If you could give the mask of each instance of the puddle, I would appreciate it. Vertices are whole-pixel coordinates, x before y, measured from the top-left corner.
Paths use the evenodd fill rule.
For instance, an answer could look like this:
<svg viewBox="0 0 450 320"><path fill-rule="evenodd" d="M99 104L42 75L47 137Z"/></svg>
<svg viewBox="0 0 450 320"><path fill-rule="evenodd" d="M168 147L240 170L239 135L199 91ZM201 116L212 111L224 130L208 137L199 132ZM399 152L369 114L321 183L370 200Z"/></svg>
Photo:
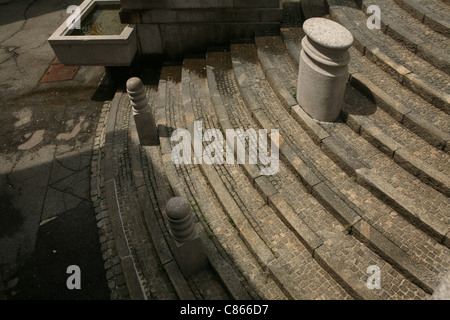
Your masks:
<svg viewBox="0 0 450 320"><path fill-rule="evenodd" d="M90 13L85 17L81 24L81 29L76 29L70 34L75 36L78 35L88 35L92 36L99 35L120 35L124 29L128 24L121 24L119 13L120 5L110 5L108 6L98 6Z"/></svg>

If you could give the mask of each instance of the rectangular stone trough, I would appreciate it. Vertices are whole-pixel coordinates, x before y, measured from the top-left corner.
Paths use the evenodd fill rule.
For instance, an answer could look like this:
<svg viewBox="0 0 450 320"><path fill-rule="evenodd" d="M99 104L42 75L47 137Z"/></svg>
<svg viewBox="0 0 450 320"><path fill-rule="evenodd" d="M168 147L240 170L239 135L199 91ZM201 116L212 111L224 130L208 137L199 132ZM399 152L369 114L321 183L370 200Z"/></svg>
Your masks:
<svg viewBox="0 0 450 320"><path fill-rule="evenodd" d="M124 66L130 65L136 54L138 48L137 41L137 34L136 25L130 24L126 25L120 34L114 35L71 35L74 31L73 26L77 21L70 18L60 26L48 40L60 62L67 65ZM120 5L120 1L100 0L85 0L79 7L79 15L82 22L97 6Z"/></svg>

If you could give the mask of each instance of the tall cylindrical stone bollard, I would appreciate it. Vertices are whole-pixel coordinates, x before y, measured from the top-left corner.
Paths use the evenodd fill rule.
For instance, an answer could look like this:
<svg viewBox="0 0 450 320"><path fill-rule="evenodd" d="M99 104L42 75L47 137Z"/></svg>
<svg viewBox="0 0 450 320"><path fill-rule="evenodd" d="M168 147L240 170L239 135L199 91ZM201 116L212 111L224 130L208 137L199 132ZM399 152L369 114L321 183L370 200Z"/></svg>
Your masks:
<svg viewBox="0 0 450 320"><path fill-rule="evenodd" d="M345 90L348 79L348 64L350 61L348 50L353 44L353 37L349 30L337 23L331 20L323 18L311 18L304 22L303 29L306 35L302 41L302 50L300 56L300 60L297 93L297 100L300 106L312 117L320 121L331 122L335 121L338 117L342 108Z"/></svg>
<svg viewBox="0 0 450 320"><path fill-rule="evenodd" d="M140 142L144 146L157 146L159 143L159 138L156 124L146 97L145 88L140 78L134 77L128 80L126 85L130 101L133 108L133 114Z"/></svg>
<svg viewBox="0 0 450 320"><path fill-rule="evenodd" d="M190 204L186 199L177 197L169 200L166 206L166 215L169 225L169 230L172 237L172 246L174 253L174 255L179 267L185 277L188 278L205 269L208 267L208 260L204 252L200 238L195 229L193 216Z"/></svg>

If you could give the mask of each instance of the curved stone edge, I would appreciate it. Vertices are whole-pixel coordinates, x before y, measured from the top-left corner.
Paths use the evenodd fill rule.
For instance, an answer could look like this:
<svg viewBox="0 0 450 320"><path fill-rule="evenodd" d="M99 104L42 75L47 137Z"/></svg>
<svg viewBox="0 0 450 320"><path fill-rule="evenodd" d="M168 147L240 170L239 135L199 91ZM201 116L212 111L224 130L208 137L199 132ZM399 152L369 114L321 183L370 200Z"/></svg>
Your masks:
<svg viewBox="0 0 450 320"><path fill-rule="evenodd" d="M138 132L134 121L130 121L130 142L128 146L130 154L131 165L131 169L139 203L142 211L147 228L160 260L179 298L183 300L195 300L195 296L182 274L180 269L174 259L171 248L167 240L163 231L158 221L158 217L153 212L150 196L147 189L148 185L144 178L143 163L143 151L139 141ZM161 196L166 201L169 196L165 188L158 188L155 193ZM161 208L161 203L159 200L157 206Z"/></svg>
<svg viewBox="0 0 450 320"><path fill-rule="evenodd" d="M102 255L108 286L111 292L110 296L112 300L127 299L131 297L121 265L121 261L116 249L116 240L111 226L109 204L106 196L108 196L105 183L102 174L103 169L102 164L102 160L104 156L107 130L107 120L117 107L117 102L114 106L114 100L105 103L101 111L99 121L95 135L93 149L93 155L91 165L91 198L96 215L97 225L99 232Z"/></svg>

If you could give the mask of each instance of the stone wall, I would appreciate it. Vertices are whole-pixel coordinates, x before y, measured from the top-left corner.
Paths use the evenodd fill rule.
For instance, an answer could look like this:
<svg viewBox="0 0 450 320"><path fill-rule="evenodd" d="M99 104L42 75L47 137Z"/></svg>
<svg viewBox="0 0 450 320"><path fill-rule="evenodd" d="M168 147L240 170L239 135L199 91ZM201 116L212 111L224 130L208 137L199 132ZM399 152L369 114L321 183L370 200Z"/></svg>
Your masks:
<svg viewBox="0 0 450 320"><path fill-rule="evenodd" d="M122 9L121 14L122 23L137 24L140 54L146 55L151 54L160 54L174 58L186 53L206 52L207 47L228 45L230 40L241 39L250 39L258 35L279 34L280 23L282 19L282 3L278 0L164 0L160 1L148 0L121 0Z"/></svg>

